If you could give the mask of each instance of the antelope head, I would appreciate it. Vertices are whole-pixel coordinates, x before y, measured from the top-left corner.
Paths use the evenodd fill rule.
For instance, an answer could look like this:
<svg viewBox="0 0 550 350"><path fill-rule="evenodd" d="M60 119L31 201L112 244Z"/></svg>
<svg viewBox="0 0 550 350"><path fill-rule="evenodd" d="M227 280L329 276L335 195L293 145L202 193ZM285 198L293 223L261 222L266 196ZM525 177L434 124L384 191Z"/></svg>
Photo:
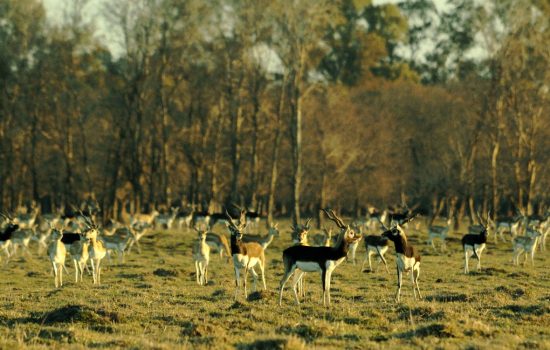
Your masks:
<svg viewBox="0 0 550 350"><path fill-rule="evenodd" d="M227 219L226 222L226 226L227 226L232 236L236 236L238 240L242 239L243 233L242 233L244 230L246 226L246 212L245 210L241 210L239 221L238 225L235 224L232 217L231 217L226 208L225 213Z"/></svg>
<svg viewBox="0 0 550 350"><path fill-rule="evenodd" d="M360 239L360 235L354 231L355 230L350 227L350 225L346 225L343 221L339 216L335 214L334 210L330 209L328 209L330 210L322 209L330 220L332 220L342 231L343 237L346 242L351 243L359 239Z"/></svg>

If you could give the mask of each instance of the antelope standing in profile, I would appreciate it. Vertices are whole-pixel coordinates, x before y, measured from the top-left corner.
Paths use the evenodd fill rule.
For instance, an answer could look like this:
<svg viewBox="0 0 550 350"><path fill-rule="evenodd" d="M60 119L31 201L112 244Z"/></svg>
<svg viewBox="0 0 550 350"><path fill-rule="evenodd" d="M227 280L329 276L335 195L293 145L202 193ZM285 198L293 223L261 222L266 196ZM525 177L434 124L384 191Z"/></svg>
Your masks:
<svg viewBox="0 0 550 350"><path fill-rule="evenodd" d="M436 249L434 242L435 237L441 239L441 248L442 250L446 248L446 239L448 235L452 232L452 227L454 222L451 216L446 222L446 225L444 226L433 225L428 227L428 239L427 244L432 246L435 251Z"/></svg>
<svg viewBox="0 0 550 350"><path fill-rule="evenodd" d="M171 229L172 225L175 220L179 210L179 207L171 207L169 213L165 214L159 214L155 219L155 225L157 228L161 228L166 227L166 229Z"/></svg>
<svg viewBox="0 0 550 350"><path fill-rule="evenodd" d="M478 261L477 268L479 272L481 269L481 252L485 249L488 235L488 222L484 222L479 213L476 213L479 221L482 228L480 234L474 234L472 233L464 235L462 239L462 243L464 254L464 273L467 274L469 273L468 259L473 255Z"/></svg>
<svg viewBox="0 0 550 350"><path fill-rule="evenodd" d="M124 257L125 251L134 237L132 230L126 227L122 227L116 229L112 235L101 235L98 239L102 241L104 245L107 250L107 256L109 264L111 263L111 253L116 252L119 260L119 264L124 262Z"/></svg>
<svg viewBox="0 0 550 350"><path fill-rule="evenodd" d="M65 262L66 254L66 248L60 239L64 236L61 230L54 229L52 233L52 241L49 245L48 250L48 255L54 271L54 283L56 288L62 287L63 283L62 275Z"/></svg>
<svg viewBox="0 0 550 350"><path fill-rule="evenodd" d="M235 299L237 299L238 293L240 286L240 280L241 270L244 270L244 287L245 299L247 296L247 278L249 269L253 275L254 287L256 291L256 284L258 276L254 269L255 266L259 266L262 275L263 289L266 290L265 273L265 256L264 251L261 245L255 242L246 243L242 242L243 232L246 226L246 222L245 211L241 211L240 219L238 227L234 222L228 212L226 210L226 215L227 219L226 224L231 234L231 252L233 259L235 274L236 289L235 294Z"/></svg>
<svg viewBox="0 0 550 350"><path fill-rule="evenodd" d="M525 253L525 256L523 264L525 266L527 260L527 256L530 255L532 264L534 267L534 257L537 245L542 235L539 231L533 230L528 229L525 236L519 236L515 237L512 241L513 247L513 261L515 265L519 265L519 258L522 253Z"/></svg>
<svg viewBox="0 0 550 350"><path fill-rule="evenodd" d="M154 210L149 214L138 213L131 217L130 224L132 226L152 226L155 219L159 214L158 210Z"/></svg>
<svg viewBox="0 0 550 350"><path fill-rule="evenodd" d="M336 223L341 230L339 242L336 247L316 247L301 245L292 246L284 250L283 255L283 260L285 272L280 284L279 304L281 307L284 287L289 278L295 273L300 274L294 278L293 289L296 303L299 304L297 289L297 285L301 278L304 272L311 272L320 271L323 290L323 304L330 307L330 293L331 277L334 269L344 261L348 252L349 245L359 239L358 237L350 227L345 225L343 221L331 210L327 211L323 209L327 216Z"/></svg>
<svg viewBox="0 0 550 350"><path fill-rule="evenodd" d="M418 292L418 298L422 299L418 284L418 279L420 271L420 263L421 257L416 248L408 242L405 232L401 226L413 220L415 216L412 216L401 220L401 224L398 223L394 226L384 232L381 236L385 237L394 242L396 253L397 283L396 301L400 302L400 294L402 282L402 276L404 272L411 273L411 278L413 290L414 298L416 301Z"/></svg>
<svg viewBox="0 0 550 350"><path fill-rule="evenodd" d="M132 232L132 236L128 244L128 253L130 253L132 248L134 244L136 245L139 253L141 254L141 248L139 242L142 237L147 233L148 233L150 228L151 228L151 225L143 224L139 224L134 226L133 225L130 229L131 234Z"/></svg>
<svg viewBox="0 0 550 350"><path fill-rule="evenodd" d="M193 258L195 265L196 274L196 278L197 284L202 285L207 285L208 281L208 268L210 253L210 248L206 241L207 234L206 230L202 230L196 227L195 228L198 234L198 239L195 243L193 247Z"/></svg>

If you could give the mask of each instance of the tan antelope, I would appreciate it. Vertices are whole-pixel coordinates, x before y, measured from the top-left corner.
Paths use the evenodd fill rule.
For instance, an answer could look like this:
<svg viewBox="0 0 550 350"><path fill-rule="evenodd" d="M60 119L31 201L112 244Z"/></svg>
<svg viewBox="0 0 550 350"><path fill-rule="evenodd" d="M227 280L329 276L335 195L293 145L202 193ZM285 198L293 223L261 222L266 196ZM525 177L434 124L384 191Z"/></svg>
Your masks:
<svg viewBox="0 0 550 350"><path fill-rule="evenodd" d="M71 244L69 251L74 264L75 272L75 283L78 283L80 276L80 282L84 281L83 280L83 271L87 266L87 262L89 258L89 247L90 243L88 239L83 235L81 235L79 240Z"/></svg>
<svg viewBox="0 0 550 350"><path fill-rule="evenodd" d="M336 247L316 247L300 245L295 245L288 248L283 251L284 275L280 283L279 305L282 306L282 298L285 285L292 275L296 273L299 275L294 277L293 289L296 303L299 304L297 286L304 272L311 272L320 271L323 290L323 304L330 307L330 299L331 277L334 269L344 261L347 255L349 245L359 239L355 232L340 219L332 210L328 211L323 209L327 216L341 229L340 238Z"/></svg>
<svg viewBox="0 0 550 350"><path fill-rule="evenodd" d="M54 275L54 283L56 288L62 287L63 283L63 278L62 278L66 255L66 250L65 246L61 241L63 234L61 230L54 229L52 232L52 241L48 247L48 255L51 263L53 267Z"/></svg>
<svg viewBox="0 0 550 350"><path fill-rule="evenodd" d="M277 229L278 224L271 224L267 234L268 235L264 236L249 234L245 234L242 239L243 242L247 243L251 242L255 242L261 245L264 250L264 252L267 248L272 242L274 238L275 237L279 237L279 232L278 227Z"/></svg>
<svg viewBox="0 0 550 350"><path fill-rule="evenodd" d="M153 210L150 214L138 213L132 216L130 220L130 224L132 227L137 226L152 226L155 219L159 214L158 210Z"/></svg>
<svg viewBox="0 0 550 350"><path fill-rule="evenodd" d="M402 277L404 272L411 273L411 280L413 289L414 299L417 300L417 292L419 299L422 299L418 284L418 280L420 271L420 262L421 258L416 248L408 242L406 234L401 226L411 221L415 217L413 216L404 219L385 231L381 236L385 237L394 242L396 253L397 281L397 290L395 298L398 303L400 300L400 294L402 283Z"/></svg>
<svg viewBox="0 0 550 350"><path fill-rule="evenodd" d="M229 243L225 235L212 232L208 232L206 236L206 243L210 246L211 250L219 253L221 260L225 254L228 262L231 257L231 252L230 248Z"/></svg>
<svg viewBox="0 0 550 350"><path fill-rule="evenodd" d="M235 274L235 281L236 285L235 296L235 301L237 298L239 290L241 285L240 280L241 271L244 270L244 274L243 278L244 284L244 291L245 299L247 296L247 279L248 271L250 271L253 277L254 284L254 288L256 291L256 287L258 276L253 267L258 266L262 275L263 289L266 290L265 273L265 256L264 251L261 245L255 242L246 243L242 242L243 232L246 227L246 213L243 209L240 216L239 225L236 225L229 214L226 209L226 215L227 219L226 223L231 235L231 252L233 259Z"/></svg>
<svg viewBox="0 0 550 350"><path fill-rule="evenodd" d="M305 224L306 225L301 225L296 222L291 227L291 237L293 245L310 246L308 237L310 228L309 224L312 219L308 219ZM295 273L292 285L297 282L297 292L301 298L305 298L305 280L306 272L300 275Z"/></svg>
<svg viewBox="0 0 550 350"><path fill-rule="evenodd" d="M130 228L125 227L121 227L116 229L114 233L110 235L103 235L99 236L99 240L101 240L107 250L107 256L109 264L110 266L111 262L111 253L116 252L118 256L119 260L119 264L124 263L124 254L131 241L134 240L134 235Z"/></svg>
<svg viewBox="0 0 550 350"><path fill-rule="evenodd" d="M100 264L102 259L106 256L107 252L106 248L103 242L98 239L98 229L94 222L90 218L86 217L86 220L88 228L84 235L89 243L89 258L91 261L92 269L93 283L100 285L101 283L101 269Z"/></svg>
<svg viewBox="0 0 550 350"><path fill-rule="evenodd" d="M526 230L527 235L514 237L512 241L513 247L513 263L518 266L519 262L519 258L522 253L525 253L525 257L524 259L523 266L525 266L527 260L527 256L530 255L531 259L532 266L534 266L534 257L537 245L542 235L540 232L533 230Z"/></svg>
<svg viewBox="0 0 550 350"><path fill-rule="evenodd" d="M197 284L202 285L207 285L208 281L208 268L210 253L210 248L206 241L207 233L206 229L201 229L194 227L198 234L198 239L195 243L193 247L193 258L195 265L196 274L196 278Z"/></svg>
<svg viewBox="0 0 550 350"><path fill-rule="evenodd" d="M148 233L151 227L151 225L141 224L137 224L139 225L133 226L130 228L130 232L133 234L132 238L129 242L127 251L130 253L132 248L134 244L137 246L138 251L141 255L141 248L139 242L144 235Z"/></svg>
<svg viewBox="0 0 550 350"><path fill-rule="evenodd" d="M348 258L353 264L354 265L356 265L356 252L360 242L362 239L363 235L362 230L362 226L355 223L352 223L352 228L357 235L359 237L351 243L349 247Z"/></svg>

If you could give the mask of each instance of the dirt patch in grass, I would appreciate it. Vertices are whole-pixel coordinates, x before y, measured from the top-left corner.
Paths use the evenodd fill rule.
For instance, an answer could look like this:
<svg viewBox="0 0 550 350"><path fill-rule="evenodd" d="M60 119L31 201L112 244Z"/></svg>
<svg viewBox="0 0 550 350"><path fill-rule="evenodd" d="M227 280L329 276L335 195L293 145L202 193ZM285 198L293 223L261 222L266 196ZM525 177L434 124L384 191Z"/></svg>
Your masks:
<svg viewBox="0 0 550 350"><path fill-rule="evenodd" d="M407 320L411 319L422 322L429 321L435 321L442 320L445 316L444 311L438 310L432 306L423 306L410 308L403 305L398 308L398 315L401 320Z"/></svg>
<svg viewBox="0 0 550 350"><path fill-rule="evenodd" d="M240 350L261 350L265 349L284 350L298 350L305 349L306 345L303 340L295 336L291 336L287 338L275 339L263 339L257 340L251 343L243 344L237 344L236 348Z"/></svg>
<svg viewBox="0 0 550 350"><path fill-rule="evenodd" d="M51 340L62 343L74 343L76 340L74 331L70 330L43 329L41 329L38 334L38 337L42 339Z"/></svg>
<svg viewBox="0 0 550 350"><path fill-rule="evenodd" d="M102 309L95 309L82 305L68 305L46 313L40 317L40 323L47 324L81 322L95 325L102 324L104 325L112 323L118 323L122 321L122 317L118 313L109 311Z"/></svg>
<svg viewBox="0 0 550 350"><path fill-rule="evenodd" d="M267 300L272 299L275 294L273 291L267 290L260 290L262 291L257 291L252 293L248 295L247 300L250 301Z"/></svg>
<svg viewBox="0 0 550 350"><path fill-rule="evenodd" d="M471 297L465 294L461 293L446 293L444 294L434 295L426 297L426 300L431 301L442 302L446 303L447 302L467 302L471 300Z"/></svg>
<svg viewBox="0 0 550 350"><path fill-rule="evenodd" d="M303 324L299 324L294 326L282 326L277 329L277 333L289 335L294 335L300 338L309 343L313 341L317 338L327 335L325 330L316 327Z"/></svg>
<svg viewBox="0 0 550 350"><path fill-rule="evenodd" d="M499 286L495 288L495 291L508 295L514 299L514 300L522 297L527 294L525 290L521 288L511 289L505 286Z"/></svg>
<svg viewBox="0 0 550 350"><path fill-rule="evenodd" d="M173 269L166 269L160 268L155 270L154 269L153 273L155 276L166 277L177 277L179 276L179 272L177 270Z"/></svg>

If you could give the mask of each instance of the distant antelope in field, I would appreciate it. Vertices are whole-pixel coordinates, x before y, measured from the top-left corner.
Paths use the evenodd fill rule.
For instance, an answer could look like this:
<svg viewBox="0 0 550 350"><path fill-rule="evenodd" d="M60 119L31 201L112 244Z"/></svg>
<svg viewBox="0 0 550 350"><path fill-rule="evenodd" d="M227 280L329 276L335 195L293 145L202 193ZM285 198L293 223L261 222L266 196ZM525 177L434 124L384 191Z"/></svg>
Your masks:
<svg viewBox="0 0 550 350"><path fill-rule="evenodd" d="M311 237L311 240L313 244L313 246L331 246L332 234L332 230L331 228L327 229L326 227L322 227L323 233L319 233Z"/></svg>
<svg viewBox="0 0 550 350"><path fill-rule="evenodd" d="M86 217L86 220L88 227L87 231L84 233L85 237L89 242L89 258L90 258L92 267L93 283L100 285L101 283L101 269L100 265L101 261L106 255L107 251L103 242L98 239L98 229L94 222L90 218Z"/></svg>
<svg viewBox="0 0 550 350"><path fill-rule="evenodd" d="M155 219L159 214L158 210L154 210L149 214L137 213L131 217L130 224L132 226L136 226L143 225L152 226Z"/></svg>
<svg viewBox="0 0 550 350"><path fill-rule="evenodd" d="M495 244L497 241L497 235L500 236L502 241L506 241L504 234L506 232L510 233L513 238L521 234L522 229L522 225L526 222L526 218L521 211L513 218L498 218L495 224L496 230L495 228L494 236Z"/></svg>
<svg viewBox="0 0 550 350"><path fill-rule="evenodd" d="M125 251L134 237L132 230L126 227L122 227L116 229L112 235L103 235L99 236L99 240L101 240L107 250L107 256L109 264L111 263L111 252L116 252L118 256L119 260L119 264L124 262L124 255Z"/></svg>
<svg viewBox="0 0 550 350"><path fill-rule="evenodd" d="M207 211L204 211L200 212L193 212L193 216L192 223L195 226L201 225L205 226L210 227L210 215Z"/></svg>
<svg viewBox="0 0 550 350"><path fill-rule="evenodd" d="M128 253L130 253L132 248L134 244L136 245L139 253L141 254L141 248L139 242L142 237L147 233L148 233L151 226L146 224L140 224L130 227L130 231L133 235L131 240L129 241L128 246Z"/></svg>
<svg viewBox="0 0 550 350"><path fill-rule="evenodd" d="M301 225L296 222L291 227L291 236L293 245L306 246L310 246L309 242L308 235L310 228L309 222L310 224L311 219L308 219L305 224L306 225ZM306 273L302 274L295 274L293 279L292 285L297 284L297 291L301 298L305 298L305 279Z"/></svg>
<svg viewBox="0 0 550 350"><path fill-rule="evenodd" d="M482 228L480 233L476 234L472 234L472 233L464 235L462 239L462 243L464 254L464 273L467 274L469 273L468 259L472 256L475 256L478 261L477 269L481 271L481 252L485 249L488 235L488 222L484 222L479 213L476 213Z"/></svg>
<svg viewBox="0 0 550 350"><path fill-rule="evenodd" d="M27 229L19 229L13 232L11 239L12 243L12 255L15 255L19 246L21 247L24 253L28 254L29 252L28 248L30 242L35 235L34 229L25 228Z"/></svg>
<svg viewBox="0 0 550 350"><path fill-rule="evenodd" d="M175 220L178 228L181 229L185 224L187 232L190 228L193 220L193 211L191 210L186 212L180 211L177 215Z"/></svg>
<svg viewBox="0 0 550 350"><path fill-rule="evenodd" d="M531 230L527 229L527 236L518 236L514 238L512 242L513 246L513 261L515 265L519 265L519 258L522 253L525 253L525 256L523 264L525 266L527 259L527 255L529 254L531 258L532 266L534 266L534 257L537 245L542 235L539 231Z"/></svg>
<svg viewBox="0 0 550 350"><path fill-rule="evenodd" d="M52 232L52 241L48 248L48 255L54 271L54 283L56 288L61 287L63 283L62 275L65 262L66 254L66 247L61 241L63 234L61 230L54 229Z"/></svg>
<svg viewBox="0 0 550 350"><path fill-rule="evenodd" d="M266 236L263 236L248 234L243 235L242 241L246 243L251 242L255 242L261 245L264 250L264 252L267 248L272 242L274 238L275 237L279 237L279 232L278 227L277 229L278 224L271 224L271 225Z"/></svg>
<svg viewBox="0 0 550 350"><path fill-rule="evenodd" d="M450 218L446 221L446 225L444 226L433 225L428 227L428 239L427 244L433 246L431 247L435 250L434 238L439 238L441 241L441 245L442 251L446 246L446 241L445 241L447 237L452 231L453 224L454 222L453 218Z"/></svg>
<svg viewBox="0 0 550 350"><path fill-rule="evenodd" d="M206 243L213 249L219 253L221 259L225 254L228 262L231 255L231 250L229 246L229 243L225 235L212 232L208 232L206 236Z"/></svg>
<svg viewBox="0 0 550 350"><path fill-rule="evenodd" d="M20 225L18 226L22 229L30 229L34 227L35 225L36 220L41 209L37 206L32 209L31 213L25 214L21 214L14 218L14 223Z"/></svg>
<svg viewBox="0 0 550 350"><path fill-rule="evenodd" d="M170 212L166 214L159 214L155 219L155 225L157 228L161 228L166 227L167 229L171 229L172 225L175 220L179 210L179 207L172 207L171 209L170 207Z"/></svg>
<svg viewBox="0 0 550 350"><path fill-rule="evenodd" d="M18 230L19 226L11 221L6 215L5 217L7 220L7 224L5 225L0 233L0 251L3 251L5 256L8 261L12 253L10 251L12 234Z"/></svg>
<svg viewBox="0 0 550 350"><path fill-rule="evenodd" d="M542 221L539 227L540 227L540 231L542 235L540 239L540 250L542 251L546 250L546 241L547 237L550 233L550 217L548 217L543 221Z"/></svg>
<svg viewBox="0 0 550 350"><path fill-rule="evenodd" d="M241 270L244 270L244 289L245 297L247 297L247 276L249 269L253 275L254 289L256 289L256 283L258 276L254 269L255 266L259 266L262 275L263 289L266 290L265 273L265 256L264 251L261 245L255 242L246 243L242 242L243 232L246 226L246 222L245 211L241 211L239 225L236 225L227 211L226 212L227 219L226 224L231 234L231 252L233 259L235 274L236 289L235 294L235 300L237 297L240 285L240 278Z"/></svg>
<svg viewBox="0 0 550 350"><path fill-rule="evenodd" d="M397 284L396 301L400 302L400 294L402 282L402 276L404 272L410 272L413 289L414 298L417 299L417 291L418 293L418 298L422 299L418 284L418 279L420 271L420 255L414 246L408 242L406 235L401 225L405 224L414 219L414 215L412 216L401 220L401 224L397 224L384 232L381 236L385 237L394 242L396 252Z"/></svg>
<svg viewBox="0 0 550 350"><path fill-rule="evenodd" d="M362 240L363 236L362 227L354 223L353 222L352 227L354 231L357 235L357 239L352 242L349 246L348 259L350 259L354 266L355 264L356 266L356 252L360 242Z"/></svg>
<svg viewBox="0 0 550 350"><path fill-rule="evenodd" d="M74 264L75 272L75 283L78 283L80 276L80 283L83 279L83 271L87 266L87 262L89 258L89 246L90 244L88 239L86 239L84 235L81 235L79 240L72 243L69 250L71 256Z"/></svg>
<svg viewBox="0 0 550 350"><path fill-rule="evenodd" d="M198 239L195 243L193 247L193 258L195 265L196 274L196 278L197 284L202 285L207 285L208 281L208 268L210 253L210 248L206 241L207 234L206 230L202 230L194 227L198 234Z"/></svg>
<svg viewBox="0 0 550 350"><path fill-rule="evenodd" d="M349 245L357 240L358 238L354 231L348 226L331 210L323 210L330 219L335 222L341 230L339 242L336 247L316 247L300 245L294 245L284 250L283 255L283 260L285 272L280 284L279 305L282 305L282 298L285 284L294 273L300 274L294 278L293 288L296 303L299 304L297 286L304 272L311 272L320 271L323 290L323 304L330 307L330 295L331 277L335 268L343 262L347 255Z"/></svg>

